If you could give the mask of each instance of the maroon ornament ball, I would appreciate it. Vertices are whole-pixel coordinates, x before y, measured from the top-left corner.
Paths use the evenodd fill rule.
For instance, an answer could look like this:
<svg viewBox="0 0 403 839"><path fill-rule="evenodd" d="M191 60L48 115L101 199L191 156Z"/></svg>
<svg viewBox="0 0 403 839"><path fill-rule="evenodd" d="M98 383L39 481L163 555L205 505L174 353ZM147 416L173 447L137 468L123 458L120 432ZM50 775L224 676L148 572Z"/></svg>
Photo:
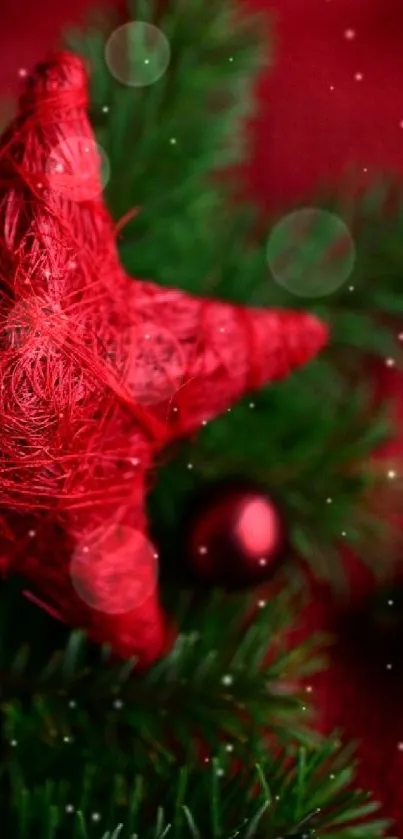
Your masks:
<svg viewBox="0 0 403 839"><path fill-rule="evenodd" d="M277 505L262 488L253 483L226 480L206 488L195 501L186 529L186 553L196 577L212 585L222 586L228 589L239 589L259 584L272 577L284 553L286 543L284 522Z"/></svg>

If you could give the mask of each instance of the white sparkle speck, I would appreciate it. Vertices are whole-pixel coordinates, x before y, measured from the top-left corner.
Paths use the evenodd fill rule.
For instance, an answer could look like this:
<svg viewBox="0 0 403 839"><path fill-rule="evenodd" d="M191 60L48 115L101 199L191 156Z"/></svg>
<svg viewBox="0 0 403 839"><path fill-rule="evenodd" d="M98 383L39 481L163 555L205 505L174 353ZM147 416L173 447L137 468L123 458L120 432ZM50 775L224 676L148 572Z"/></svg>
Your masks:
<svg viewBox="0 0 403 839"><path fill-rule="evenodd" d="M229 743L225 746L227 752L232 752L234 751L234 747L233 744Z"/></svg>
<svg viewBox="0 0 403 839"><path fill-rule="evenodd" d="M259 600L258 603L258 607L260 608L264 608L266 606L267 602L268 601L263 600Z"/></svg>
<svg viewBox="0 0 403 839"><path fill-rule="evenodd" d="M233 679L232 675L228 674L227 674L222 677L222 683L227 686L232 685L233 681Z"/></svg>
<svg viewBox="0 0 403 839"><path fill-rule="evenodd" d="M390 600L387 601L388 606L392 606L394 605L394 601L390 599Z"/></svg>
<svg viewBox="0 0 403 839"><path fill-rule="evenodd" d="M101 818L100 814L98 812L94 812L92 815L92 821L97 822L99 822Z"/></svg>
<svg viewBox="0 0 403 839"><path fill-rule="evenodd" d="M16 747L17 746L17 742L19 742L15 739L14 739L12 740L11 740L10 744L12 747Z"/></svg>
<svg viewBox="0 0 403 839"><path fill-rule="evenodd" d="M359 82L363 80L363 74L361 72L357 72L354 77L354 79L358 82Z"/></svg>
<svg viewBox="0 0 403 839"><path fill-rule="evenodd" d="M393 470L389 470L387 474L387 477L392 480L392 479L396 478L396 472Z"/></svg>
<svg viewBox="0 0 403 839"><path fill-rule="evenodd" d="M388 358L385 363L387 367L391 368L395 366L395 360L392 358Z"/></svg>
<svg viewBox="0 0 403 839"><path fill-rule="evenodd" d="M252 402L250 403L249 404L249 408L253 409L255 408L255 404L256 403Z"/></svg>
<svg viewBox="0 0 403 839"><path fill-rule="evenodd" d="M192 463L189 463L188 462L187 467L189 470L193 469L193 465Z"/></svg>
<svg viewBox="0 0 403 839"><path fill-rule="evenodd" d="M36 531L32 529L28 531L28 535L30 538L34 538L36 534Z"/></svg>
<svg viewBox="0 0 403 839"><path fill-rule="evenodd" d="M68 813L73 813L74 811L74 806L71 804L67 804L65 808L65 811Z"/></svg>
<svg viewBox="0 0 403 839"><path fill-rule="evenodd" d="M75 708L77 707L77 704L75 700L70 700L68 704L70 708L74 709Z"/></svg>
<svg viewBox="0 0 403 839"><path fill-rule="evenodd" d="M391 670L393 666L391 663L389 663L386 665L386 669L388 670Z"/></svg>
<svg viewBox="0 0 403 839"><path fill-rule="evenodd" d="M355 30L354 30L350 28L344 31L344 37L348 40L352 40L355 38L356 34Z"/></svg>
<svg viewBox="0 0 403 839"><path fill-rule="evenodd" d="M120 699L116 699L113 704L113 707L118 710L122 709L123 707L123 701Z"/></svg>
<svg viewBox="0 0 403 839"><path fill-rule="evenodd" d="M108 113L109 111L109 106L106 106L106 105L102 107L102 112L104 113Z"/></svg>
<svg viewBox="0 0 403 839"><path fill-rule="evenodd" d="M199 552L202 556L203 555L207 554L207 550L208 550L206 546L200 546L199 548Z"/></svg>
<svg viewBox="0 0 403 839"><path fill-rule="evenodd" d="M329 497L326 499L326 503L328 504L332 504L333 503L333 499Z"/></svg>
<svg viewBox="0 0 403 839"><path fill-rule="evenodd" d="M397 747L399 751L402 751L403 753L403 742L399 742Z"/></svg>
<svg viewBox="0 0 403 839"><path fill-rule="evenodd" d="M28 72L26 68L21 68L18 70L18 74L20 78L26 78L28 74Z"/></svg>
<svg viewBox="0 0 403 839"><path fill-rule="evenodd" d="M267 564L267 559L263 557L259 559L259 565L262 566L266 566Z"/></svg>

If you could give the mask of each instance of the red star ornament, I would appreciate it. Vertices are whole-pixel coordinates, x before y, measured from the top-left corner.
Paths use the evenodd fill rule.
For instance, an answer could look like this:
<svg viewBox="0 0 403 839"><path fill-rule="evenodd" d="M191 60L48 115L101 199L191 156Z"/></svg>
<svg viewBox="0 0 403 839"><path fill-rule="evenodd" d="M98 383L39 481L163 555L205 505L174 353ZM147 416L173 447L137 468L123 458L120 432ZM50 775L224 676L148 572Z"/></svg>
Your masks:
<svg viewBox="0 0 403 839"><path fill-rule="evenodd" d="M107 644L121 657L136 657L145 665L163 653L166 643L166 628L158 597L158 559L148 538L144 501L155 458L163 446L228 408L246 392L283 377L316 355L327 340L327 328L311 315L289 311L255 310L196 297L126 277L118 261L115 228L102 200L100 157L87 116L87 77L82 61L71 53L59 53L38 66L26 82L17 117L0 143L0 476L2 552L1 565L4 573L16 572L30 583L30 596L69 625L83 627L93 641Z"/></svg>

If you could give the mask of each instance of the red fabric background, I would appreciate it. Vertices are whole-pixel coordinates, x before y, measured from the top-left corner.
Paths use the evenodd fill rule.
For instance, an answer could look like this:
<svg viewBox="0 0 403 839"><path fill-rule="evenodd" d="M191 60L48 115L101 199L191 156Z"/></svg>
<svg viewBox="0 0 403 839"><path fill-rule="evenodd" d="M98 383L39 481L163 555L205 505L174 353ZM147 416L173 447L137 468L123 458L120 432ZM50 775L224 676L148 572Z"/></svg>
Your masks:
<svg viewBox="0 0 403 839"><path fill-rule="evenodd" d="M244 0L255 7L274 10L276 19L276 62L273 70L259 84L259 108L255 126L253 160L246 173L255 195L264 207L286 207L289 200L297 198L311 202L318 184L339 184L344 171L354 165L360 177L371 179L377 172L388 170L403 174L403 94L402 73L403 11L400 0ZM397 748L403 738L403 693L395 672L387 670L388 652L385 648L385 662L371 665L363 650L353 648L341 632L330 672L313 684L324 726L343 726L347 736L360 739L360 782L371 787L385 804L385 810L399 820L398 835L403 836L403 806L400 778L403 767L403 752ZM69 6L42 0L7 0L0 14L0 92L15 92L19 68L30 68L55 41L66 22L77 18L94 3L89 0L70 0ZM309 625L334 628L334 608L322 592L319 604L307 618ZM383 390L398 396L402 390L399 374L384 372ZM402 452L402 440L388 449L397 458ZM356 37L346 38L346 30L353 30ZM403 415L403 403L398 405L399 416Z"/></svg>

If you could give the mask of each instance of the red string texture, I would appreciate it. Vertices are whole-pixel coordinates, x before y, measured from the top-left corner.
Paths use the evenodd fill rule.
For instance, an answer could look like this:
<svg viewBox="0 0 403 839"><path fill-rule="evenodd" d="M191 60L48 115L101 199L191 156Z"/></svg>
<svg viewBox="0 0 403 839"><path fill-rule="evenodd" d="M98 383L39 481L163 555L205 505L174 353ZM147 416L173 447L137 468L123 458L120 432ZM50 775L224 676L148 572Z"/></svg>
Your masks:
<svg viewBox="0 0 403 839"><path fill-rule="evenodd" d="M306 313L255 311L189 296L125 277L116 254L116 231L102 200L101 161L87 116L87 78L82 60L69 53L59 53L37 67L26 83L17 118L0 141L0 498L3 571L15 570L30 580L45 606L73 625L84 626L95 641L108 642L120 656L138 655L146 663L163 651L165 630L156 589L156 557L146 535L144 504L147 476L157 451L173 438L192 431L252 388L282 377L314 356L328 339L325 326Z"/></svg>

